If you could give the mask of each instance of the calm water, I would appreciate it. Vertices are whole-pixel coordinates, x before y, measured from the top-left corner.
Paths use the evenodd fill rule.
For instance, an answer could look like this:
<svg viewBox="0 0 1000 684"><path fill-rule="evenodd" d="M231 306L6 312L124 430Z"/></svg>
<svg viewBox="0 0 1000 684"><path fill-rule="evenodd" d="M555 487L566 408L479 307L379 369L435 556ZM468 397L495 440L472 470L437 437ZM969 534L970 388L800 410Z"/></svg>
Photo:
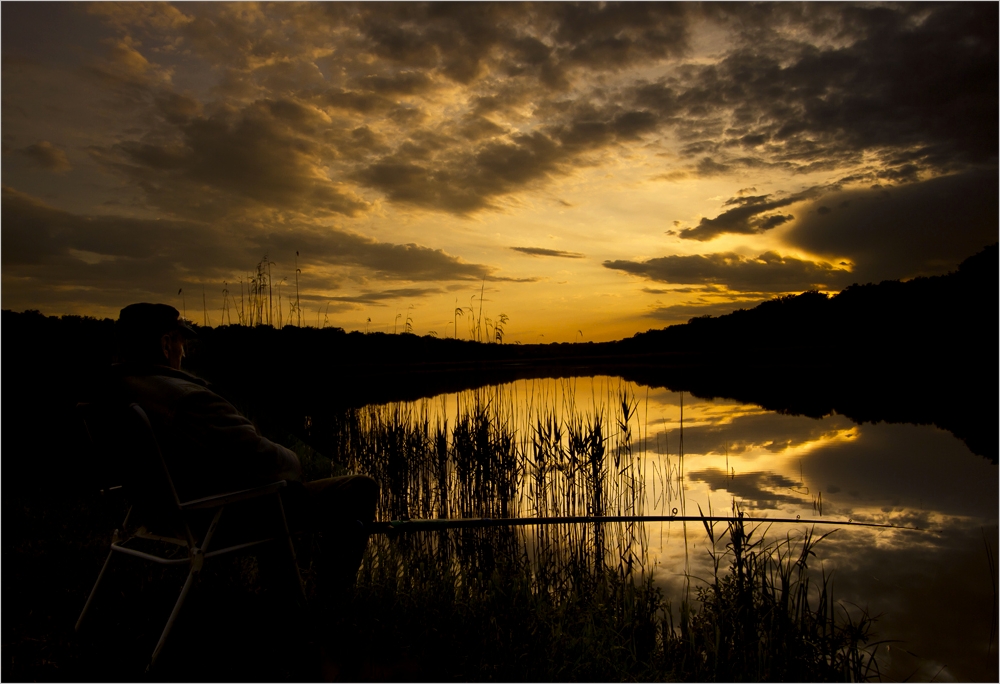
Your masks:
<svg viewBox="0 0 1000 684"><path fill-rule="evenodd" d="M585 514L593 501L566 483L588 471L584 463L571 467L573 426L601 424L607 469L613 473L629 466L628 482L617 481L601 494L606 513L656 515L709 513L728 516L735 502L749 516L889 522L926 531L817 526L817 533L838 530L819 544L812 570L833 575L833 591L845 610L857 615L859 605L880 616L874 628L874 638L897 640L878 650L877 658L885 681L998 680L996 613L998 514L998 469L950 434L932 426L876 424L858 425L837 414L820 419L783 415L727 400L705 400L607 377L528 380L380 408L440 428L454 442L453 429L472 406L488 406L514 440L512 450L527 455L510 461L514 480L504 492L506 515ZM677 603L691 585L711 576L707 537L701 523L646 523L640 533L639 554L659 585ZM770 540L803 534L805 525L772 523L766 534ZM444 511L441 494L433 494L434 483L423 483L424 510ZM447 515L494 514L489 506L476 512L452 500ZM456 463L438 468L437 483L456 482ZM541 432L547 432L546 448L539 447ZM421 508L408 502L411 516ZM411 474L409 489L418 489Z"/></svg>

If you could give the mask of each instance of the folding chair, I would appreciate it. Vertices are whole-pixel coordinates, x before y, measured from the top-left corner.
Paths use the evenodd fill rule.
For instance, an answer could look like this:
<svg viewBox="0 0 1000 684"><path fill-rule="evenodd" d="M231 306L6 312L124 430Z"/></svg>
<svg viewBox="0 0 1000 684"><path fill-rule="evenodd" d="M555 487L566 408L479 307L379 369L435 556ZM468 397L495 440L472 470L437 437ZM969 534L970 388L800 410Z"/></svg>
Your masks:
<svg viewBox="0 0 1000 684"><path fill-rule="evenodd" d="M107 408L85 404L77 405L88 437L100 456L110 460L111 470L119 470L123 483L107 489L124 489L132 504L120 529L114 531L109 553L78 619L74 630L79 631L115 554L123 554L161 565L187 565L188 575L152 654L147 671L153 668L197 579L207 560L273 542L286 549L299 597L305 603L305 595L280 495L287 483L283 480L254 488L215 495L184 502L180 502L148 417L139 405L132 403L127 407ZM211 544L226 507L236 503L273 496L277 534L271 537L259 538L219 549L212 548ZM154 541L186 549L186 557L176 558L131 548L137 540ZM205 511L214 512L203 534L196 534L208 518Z"/></svg>

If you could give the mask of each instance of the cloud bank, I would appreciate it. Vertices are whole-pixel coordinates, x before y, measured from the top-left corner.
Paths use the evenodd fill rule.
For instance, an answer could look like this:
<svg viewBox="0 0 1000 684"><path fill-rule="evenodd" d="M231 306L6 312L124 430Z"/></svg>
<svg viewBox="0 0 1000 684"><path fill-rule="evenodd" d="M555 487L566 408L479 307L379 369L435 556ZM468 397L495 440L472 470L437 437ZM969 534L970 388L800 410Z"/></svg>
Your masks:
<svg viewBox="0 0 1000 684"><path fill-rule="evenodd" d="M584 258L583 254L572 252L542 248L530 247L512 247L509 249L533 256L542 256L577 259Z"/></svg>
<svg viewBox="0 0 1000 684"><path fill-rule="evenodd" d="M607 268L622 271L660 282L682 284L713 284L724 285L730 290L742 292L785 292L837 288L850 279L850 272L845 269L768 252L753 258L730 252L704 255L678 255L654 258L643 262L624 260L605 261L603 265Z"/></svg>
<svg viewBox="0 0 1000 684"><path fill-rule="evenodd" d="M266 254L285 262L299 250L310 292L371 299L370 293L445 290L458 281L543 283L543 278L518 271L512 253L579 260L585 252L610 268L659 282L723 286L740 293L783 292L944 271L996 238L998 6L986 3L892 5L627 3L337 3L252 5L233 3L8 3L3 6L4 128L4 306L43 306L53 296L80 309L105 298L103 282L170 292L180 283L230 279ZM618 243L598 240L607 218L579 197L634 218L637 229L703 245L702 254L629 261ZM575 188L574 203L559 200L567 223L584 240L563 250L495 245L532 244L522 226L540 226L539 207ZM462 255L434 230L435 220L475 235L497 215L511 220L512 233L462 240ZM619 205L636 186L678 188L653 209ZM723 203L709 211L696 199L704 182ZM745 240L735 254L731 236Z"/></svg>

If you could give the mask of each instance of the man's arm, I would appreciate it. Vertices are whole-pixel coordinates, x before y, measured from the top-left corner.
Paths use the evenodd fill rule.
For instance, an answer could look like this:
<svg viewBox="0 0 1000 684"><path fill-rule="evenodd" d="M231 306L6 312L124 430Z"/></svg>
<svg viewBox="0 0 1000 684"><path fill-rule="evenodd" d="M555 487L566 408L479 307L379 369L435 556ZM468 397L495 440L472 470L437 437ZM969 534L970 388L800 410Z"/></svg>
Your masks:
<svg viewBox="0 0 1000 684"><path fill-rule="evenodd" d="M252 480L264 482L280 480L300 480L302 472L298 457L294 452L263 437L254 425L230 403L207 388L199 387L188 392L176 410L174 424L179 434L189 436L201 445L206 452L217 456L224 467L233 469L233 475L245 476Z"/></svg>

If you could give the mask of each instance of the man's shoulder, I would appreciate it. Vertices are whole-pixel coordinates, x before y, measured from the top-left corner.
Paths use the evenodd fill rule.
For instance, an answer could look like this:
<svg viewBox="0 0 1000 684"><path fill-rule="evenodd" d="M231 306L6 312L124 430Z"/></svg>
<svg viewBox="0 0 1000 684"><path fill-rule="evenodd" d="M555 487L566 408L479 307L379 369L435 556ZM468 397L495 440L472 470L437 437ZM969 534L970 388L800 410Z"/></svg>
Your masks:
<svg viewBox="0 0 1000 684"><path fill-rule="evenodd" d="M191 384L207 388L209 383L205 380L185 371L171 368L167 366L151 365L113 364L111 368L112 375L127 381L167 382L180 386Z"/></svg>
<svg viewBox="0 0 1000 684"><path fill-rule="evenodd" d="M152 400L161 404L175 405L179 402L189 398L205 397L213 398L217 396L208 386L207 382L189 373L165 367L154 366L152 367L118 367L113 370L127 398L132 401L137 401L141 405Z"/></svg>

